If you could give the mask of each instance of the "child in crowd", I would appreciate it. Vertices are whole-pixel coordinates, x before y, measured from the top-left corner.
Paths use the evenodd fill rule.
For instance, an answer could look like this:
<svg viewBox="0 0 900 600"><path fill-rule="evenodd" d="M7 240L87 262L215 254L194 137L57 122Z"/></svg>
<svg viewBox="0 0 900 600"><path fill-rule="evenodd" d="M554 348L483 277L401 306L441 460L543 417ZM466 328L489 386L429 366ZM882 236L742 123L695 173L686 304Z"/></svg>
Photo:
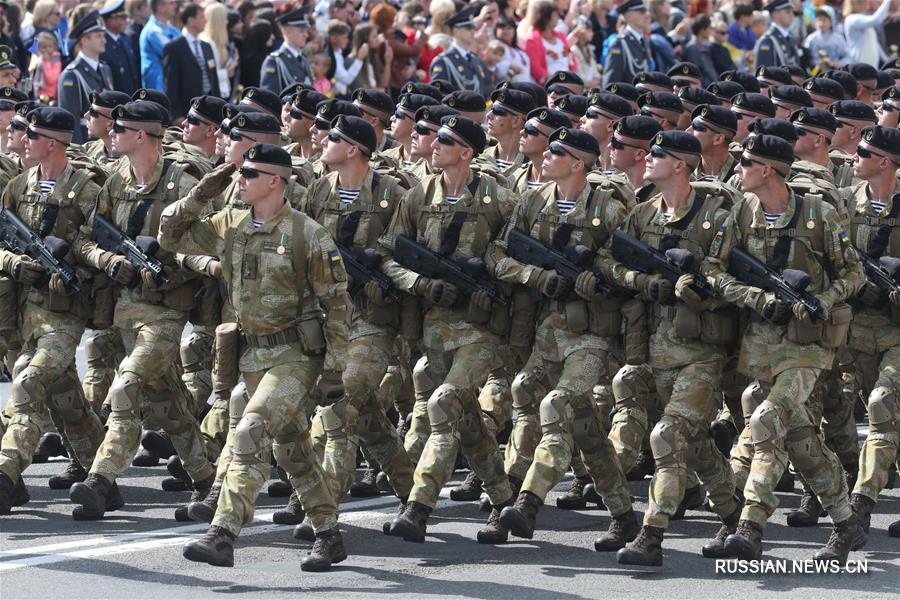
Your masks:
<svg viewBox="0 0 900 600"><path fill-rule="evenodd" d="M62 68L62 63L57 38L51 32L41 32L37 35L38 55L32 59L33 85L35 97L47 104L55 104L58 93L57 86Z"/></svg>
<svg viewBox="0 0 900 600"><path fill-rule="evenodd" d="M835 13L833 8L829 6L822 6L815 9L815 22L816 30L808 35L803 46L808 49L813 63L817 68L817 72L841 66L846 62L847 50L845 37L841 34L834 31Z"/></svg>
<svg viewBox="0 0 900 600"><path fill-rule="evenodd" d="M493 40L488 43L488 45L483 57L483 61L488 69L493 73L496 80L500 79L497 66L503 59L505 55L506 49L502 41L497 40Z"/></svg>
<svg viewBox="0 0 900 600"><path fill-rule="evenodd" d="M315 90L329 97L333 97L333 83L326 77L331 64L331 60L328 54L323 52L319 52L313 56L311 63L311 68L313 76L313 86Z"/></svg>

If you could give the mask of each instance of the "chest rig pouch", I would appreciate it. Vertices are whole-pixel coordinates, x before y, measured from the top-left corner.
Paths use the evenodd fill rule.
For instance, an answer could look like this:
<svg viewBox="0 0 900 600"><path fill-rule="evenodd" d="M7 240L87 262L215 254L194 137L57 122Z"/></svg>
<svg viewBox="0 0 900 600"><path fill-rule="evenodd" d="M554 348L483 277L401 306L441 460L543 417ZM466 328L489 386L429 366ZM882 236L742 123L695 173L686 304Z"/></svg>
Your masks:
<svg viewBox="0 0 900 600"><path fill-rule="evenodd" d="M900 252L888 252L889 248L896 248L900 243L895 239L891 245L891 236L900 225L900 193L893 196L891 212L886 215L874 217L862 215L851 217L851 223L854 229L853 234L853 239L857 239L857 229L861 225L877 228L872 236L871 233L866 247L866 252L873 260L877 261L886 254L889 256L900 257ZM890 307L892 324L900 324L900 308L888 301L887 303Z"/></svg>

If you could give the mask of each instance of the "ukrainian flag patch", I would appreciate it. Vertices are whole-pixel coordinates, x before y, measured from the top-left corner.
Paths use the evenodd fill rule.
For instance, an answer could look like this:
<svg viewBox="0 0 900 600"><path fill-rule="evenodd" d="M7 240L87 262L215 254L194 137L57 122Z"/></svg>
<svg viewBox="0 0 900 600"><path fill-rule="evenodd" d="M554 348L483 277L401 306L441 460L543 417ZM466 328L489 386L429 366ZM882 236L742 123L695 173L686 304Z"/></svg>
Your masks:
<svg viewBox="0 0 900 600"><path fill-rule="evenodd" d="M341 256L339 250L334 250L329 252L329 256L332 262L340 262L341 258Z"/></svg>

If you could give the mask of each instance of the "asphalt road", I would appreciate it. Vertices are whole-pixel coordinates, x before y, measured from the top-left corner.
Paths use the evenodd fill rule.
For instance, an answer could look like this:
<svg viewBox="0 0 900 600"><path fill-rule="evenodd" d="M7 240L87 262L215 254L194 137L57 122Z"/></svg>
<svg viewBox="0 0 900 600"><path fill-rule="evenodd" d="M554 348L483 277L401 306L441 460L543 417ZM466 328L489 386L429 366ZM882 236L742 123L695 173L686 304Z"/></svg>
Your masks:
<svg viewBox="0 0 900 600"><path fill-rule="evenodd" d="M233 569L191 563L181 557L181 545L205 531L206 525L175 523L171 513L189 494L161 492L159 483L166 474L164 467L128 469L119 480L127 505L100 522L73 522L66 493L48 489L46 479L64 468L63 461L29 467L25 478L32 495L31 503L0 519L0 598L117 598L192 599L234 596L279 598L301 592L304 598L429 598L458 597L483 599L576 598L768 598L775 595L810 598L896 598L900 592L900 540L888 537L885 529L900 513L900 489L887 489L877 505L867 546L851 558L867 561L868 573L808 574L717 574L714 562L700 557L699 548L718 528L714 515L694 510L670 528L664 543L665 565L660 568L631 568L618 565L613 555L595 553L592 540L609 525L608 512L596 510L571 512L555 509L554 492L539 515L535 540L516 540L502 547L481 546L473 540L486 515L473 503L456 503L446 499L449 487L430 522L425 544L413 544L381 534L382 523L395 515L396 500L389 497L344 501L340 522L349 558L325 574L301 573L298 563L310 546L292 539L290 526L273 525L270 514L286 500L260 496L256 521L245 529L238 541ZM765 531L765 559L807 560L827 539L831 530L826 518L819 526L802 530L786 527L785 513L799 503L799 494L780 494L781 506ZM647 481L630 484L637 511L646 509ZM8 386L0 386L0 401L8 398ZM450 486L458 484L464 474L458 472Z"/></svg>

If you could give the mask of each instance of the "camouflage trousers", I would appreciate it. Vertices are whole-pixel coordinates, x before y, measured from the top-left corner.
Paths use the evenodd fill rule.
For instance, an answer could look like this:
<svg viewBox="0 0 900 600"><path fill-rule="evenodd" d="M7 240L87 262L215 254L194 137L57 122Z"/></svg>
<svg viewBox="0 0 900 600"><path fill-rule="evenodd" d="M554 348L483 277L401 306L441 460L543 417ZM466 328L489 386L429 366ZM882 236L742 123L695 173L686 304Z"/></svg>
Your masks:
<svg viewBox="0 0 900 600"><path fill-rule="evenodd" d="M181 377L190 395L195 414L199 414L206 404L213 390L212 374L213 352L213 346L215 338L215 327L209 326L194 326L190 335L181 342L180 353L183 371Z"/></svg>
<svg viewBox="0 0 900 600"><path fill-rule="evenodd" d="M664 404L663 415L652 430L650 442L656 464L656 470L650 483L649 494L649 507L644 516L644 525L667 528L671 517L677 510L683 498L690 472L695 472L708 492L712 510L721 517L731 515L736 509L734 477L727 460L716 448L709 429L709 424L717 410L717 396L721 367L721 361L709 360L690 364L678 369L654 369L654 376L659 397Z"/></svg>
<svg viewBox="0 0 900 600"><path fill-rule="evenodd" d="M55 422L66 442L67 448L82 465L90 464L102 439L103 427L98 416L88 405L81 391L74 365L75 352L84 327L73 319L69 326L57 326L55 331L43 334L26 342L27 353L23 352L18 361L7 412L9 418L2 440L0 455L0 470L14 483L31 463L33 455L43 433L52 429ZM47 419L48 409L53 421Z"/></svg>
<svg viewBox="0 0 900 600"><path fill-rule="evenodd" d="M728 421L734 426L736 431L740 432L744 427L744 420L741 399L743 392L750 382L746 376L737 371L737 356L729 358L726 362L721 380L723 402L718 416L719 420Z"/></svg>
<svg viewBox="0 0 900 600"><path fill-rule="evenodd" d="M859 476L853 491L875 500L886 484L892 464L897 460L898 444L900 440L900 346L895 346L878 355L855 353L855 359L859 378L864 390L869 391L868 402L869 431L860 456L859 465Z"/></svg>
<svg viewBox="0 0 900 600"><path fill-rule="evenodd" d="M834 367L823 373L818 382L810 401L810 409L821 424L826 444L836 453L842 465L849 470L855 469L860 455L855 417L853 412L855 399L852 394L846 394L844 375L847 370L853 368L852 357L844 355L843 360L836 358Z"/></svg>
<svg viewBox="0 0 900 600"><path fill-rule="evenodd" d="M428 399L427 414L431 430L415 471L413 488L408 499L434 508L439 492L452 475L457 453L460 447L474 473L483 481L484 488L492 504L499 505L508 500L512 494L496 438L488 431L477 398L478 391L486 382L491 372L503 368L503 358L493 343L473 343L449 352L427 351L428 378L441 383Z"/></svg>
<svg viewBox="0 0 900 600"><path fill-rule="evenodd" d="M534 390L539 381L540 387L549 391L540 398L534 398L533 404L539 404L541 438L534 451L533 459L523 479L522 490L530 492L543 499L565 475L577 445L586 469L608 509L614 517L632 510L627 484L604 425L606 420L592 396L592 390L606 371L607 351L594 348L573 351L560 361L548 360L535 351L514 381L514 400L518 411L526 407L523 389L517 389L517 382L528 384ZM519 425L518 419L523 413L519 411L513 435Z"/></svg>
<svg viewBox="0 0 900 600"><path fill-rule="evenodd" d="M340 401L322 408L320 412L326 437L322 466L329 479L329 485L336 500L340 500L350 487L355 473L357 448L361 444L380 466L399 497L407 497L412 487L414 466L403 446L403 442L385 413L385 399L376 393L385 381L394 348L394 336L378 334L360 337L350 341L347 348L343 381L346 394ZM388 385L397 384L392 377Z"/></svg>
<svg viewBox="0 0 900 600"><path fill-rule="evenodd" d="M102 405L107 399L108 392L115 376L116 368L125 356L125 350L122 339L122 333L115 327L111 327L101 330L95 330L85 342L85 353L87 368L82 384L83 392L89 403L95 411L99 412Z"/></svg>
<svg viewBox="0 0 900 600"><path fill-rule="evenodd" d="M200 429L207 457L212 461L221 454L226 442L229 426L229 402L228 398L216 397L210 409L204 417L200 424Z"/></svg>
<svg viewBox="0 0 900 600"><path fill-rule="evenodd" d="M240 336L233 321L225 321L216 327L212 344L212 369L210 375L213 403L201 423L200 428L208 457L213 460L220 455L225 447L230 425L230 412L229 407L234 389L238 384L240 376L238 365L241 347ZM237 415L237 419L242 415L243 403Z"/></svg>
<svg viewBox="0 0 900 600"><path fill-rule="evenodd" d="M615 402L609 438L614 448L623 471L627 473L634 467L641 449L649 449L649 430L659 418L658 402L653 379L653 372L648 363L637 365L625 364L614 376L612 382L612 392Z"/></svg>
<svg viewBox="0 0 900 600"><path fill-rule="evenodd" d="M318 357L306 357L303 361L281 364L266 370L243 373L247 402L242 414L238 419L239 407L232 406L232 419L238 422L229 434L228 449L230 456L227 460L217 510L211 525L223 527L236 535L253 519L257 498L270 473L270 452L274 452L278 464L287 473L314 530L318 532L337 526L336 502L328 486L327 478L313 451L309 434L308 415L312 409L312 392L322 369L323 359Z"/></svg>
<svg viewBox="0 0 900 600"><path fill-rule="evenodd" d="M849 506L847 486L842 467L835 453L825 445L822 432L807 404L821 374L821 368L789 368L777 374L772 384L754 382L745 391L742 402L746 424L731 455L731 464L737 487L743 486L746 500L741 518L752 521L763 526L778 506L775 488L790 460L798 472L816 495L835 523L845 520L853 514Z"/></svg>
<svg viewBox="0 0 900 600"><path fill-rule="evenodd" d="M109 392L112 412L107 422L107 433L89 471L112 481L126 468L138 447L143 423L146 429L162 429L168 434L187 472L194 481L204 480L214 473L206 456L198 425L186 390L178 372L178 351L181 334L185 324L183 320L161 319L153 322L137 324L134 328L120 328L127 356L120 364Z"/></svg>

